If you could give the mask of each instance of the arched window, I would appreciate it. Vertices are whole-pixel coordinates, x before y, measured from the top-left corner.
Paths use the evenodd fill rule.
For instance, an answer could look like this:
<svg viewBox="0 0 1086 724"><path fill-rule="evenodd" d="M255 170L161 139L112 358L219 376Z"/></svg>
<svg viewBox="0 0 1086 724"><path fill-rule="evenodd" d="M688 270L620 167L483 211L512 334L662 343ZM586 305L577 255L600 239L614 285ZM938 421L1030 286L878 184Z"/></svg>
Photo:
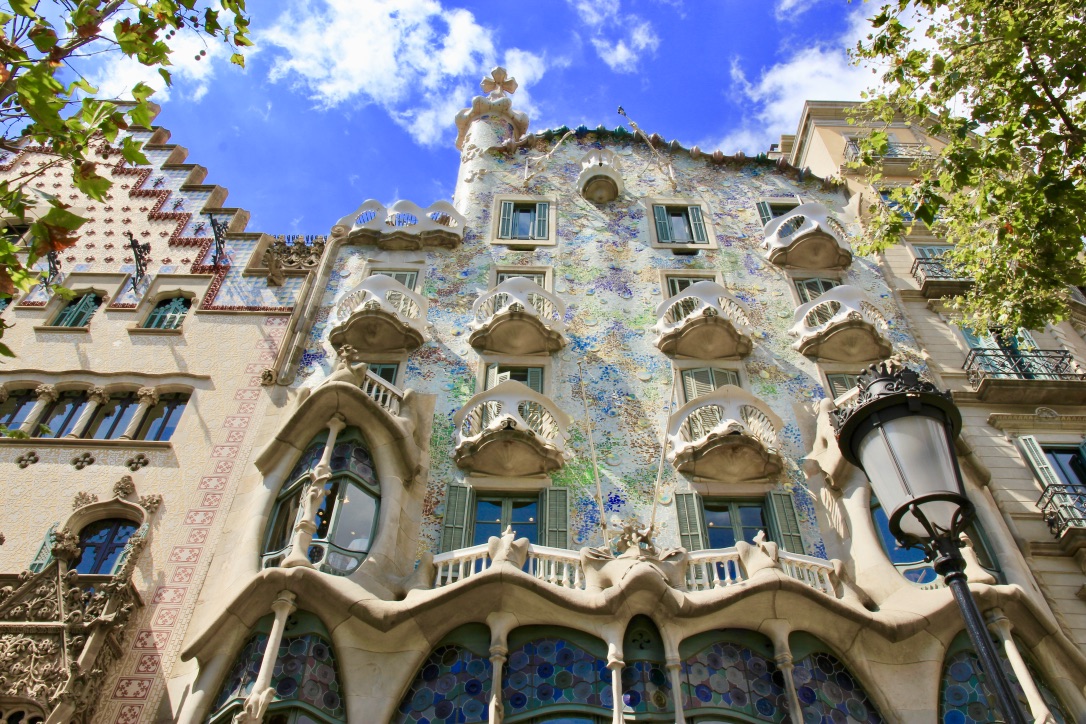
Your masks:
<svg viewBox="0 0 1086 724"><path fill-rule="evenodd" d="M169 440L176 428L189 399L189 395L182 393L161 394L158 403L149 409L140 426L136 438L141 440L162 441Z"/></svg>
<svg viewBox="0 0 1086 724"><path fill-rule="evenodd" d="M88 575L98 574L107 575L114 573L123 562L122 555L129 540L139 527L132 521L124 519L105 519L90 523L81 529L79 535L79 544L80 554L69 567L81 574Z"/></svg>
<svg viewBox="0 0 1086 724"><path fill-rule="evenodd" d="M880 724L883 718L857 679L837 657L829 653L824 644L814 637L802 632L791 634L789 642L794 660L793 678L802 711L804 721L846 721L864 724Z"/></svg>
<svg viewBox="0 0 1086 724"><path fill-rule="evenodd" d="M780 723L790 714L783 676L776 667L772 643L766 637L750 631L726 630L707 632L687 639L680 645L683 709L690 721L719 721L721 717L743 715L758 721Z"/></svg>
<svg viewBox="0 0 1086 724"><path fill-rule="evenodd" d="M0 406L0 424L10 430L18 429L25 421L35 406L36 396L33 389L26 388L9 392L7 399Z"/></svg>
<svg viewBox="0 0 1086 724"><path fill-rule="evenodd" d="M181 296L159 300L143 325L144 328L170 330L180 328L191 306L191 299Z"/></svg>
<svg viewBox="0 0 1086 724"><path fill-rule="evenodd" d="M475 724L487 721L493 676L488 652L490 636L486 626L479 624L469 624L453 631L437 646L421 667L391 720L395 724L413 724L421 722L432 724ZM507 718L515 713L507 707Z"/></svg>
<svg viewBox="0 0 1086 724"><path fill-rule="evenodd" d="M43 724L45 718L38 707L32 704L20 703L6 703L0 700L0 724Z"/></svg>
<svg viewBox="0 0 1086 724"><path fill-rule="evenodd" d="M939 721L949 724L986 724L990 722L1003 722L1004 718L982 677L978 658L966 633L962 631L953 641L947 651L941 685ZM1042 678L1036 668L1026 655L1023 647L1018 643L1018 651L1022 652L1033 680L1058 724L1066 724L1074 720L1066 711L1055 694ZM1019 681L1001 647L997 646L1003 669L1020 704L1022 711L1029 712L1028 702Z"/></svg>
<svg viewBox="0 0 1086 724"><path fill-rule="evenodd" d="M61 438L72 432L89 401L85 391L67 391L59 394L56 400L49 405L40 419L44 429L40 430L39 437L48 438Z"/></svg>
<svg viewBox="0 0 1086 724"><path fill-rule="evenodd" d="M625 633L623 643L623 656L625 663L621 676L623 709L634 714L660 714L674 711L670 679L664 665L665 655L661 636L655 624L647 616L639 615L630 622Z"/></svg>
<svg viewBox="0 0 1086 724"><path fill-rule="evenodd" d="M307 612L299 611L289 617L278 652L271 685L276 692L264 720L270 724L334 724L347 721L343 695L339 681L334 653L327 630L317 617ZM258 622L251 637L239 654L225 681L213 708L214 712L207 721L217 724L231 721L253 688L264 654L273 618L270 614Z"/></svg>
<svg viewBox="0 0 1086 724"><path fill-rule="evenodd" d="M314 521L316 528L308 554L309 559L323 571L338 575L346 575L357 569L368 553L375 537L380 503L380 489L372 459L357 429L351 428L339 434L330 461L332 476L325 484L326 493ZM303 455L277 499L271 518L264 550L264 568L278 565L289 552L302 497L311 483L309 473L319 461L323 452L326 435L320 435Z"/></svg>
<svg viewBox="0 0 1086 724"><path fill-rule="evenodd" d="M545 716L540 721L586 720L593 722L592 714L609 715L613 707L611 673L606 664L607 648L603 641L591 636L565 628L529 626L516 629L510 634L508 642L510 651L503 673L503 704L509 718L533 711Z"/></svg>
<svg viewBox="0 0 1086 724"><path fill-rule="evenodd" d="M117 439L123 435L139 407L139 401L134 391L109 395L108 401L98 407L88 428L83 432L82 437L89 439Z"/></svg>
<svg viewBox="0 0 1086 724"><path fill-rule="evenodd" d="M89 292L73 299L63 308L53 322L53 326L74 328L79 327L86 327L102 301L101 297L93 292Z"/></svg>

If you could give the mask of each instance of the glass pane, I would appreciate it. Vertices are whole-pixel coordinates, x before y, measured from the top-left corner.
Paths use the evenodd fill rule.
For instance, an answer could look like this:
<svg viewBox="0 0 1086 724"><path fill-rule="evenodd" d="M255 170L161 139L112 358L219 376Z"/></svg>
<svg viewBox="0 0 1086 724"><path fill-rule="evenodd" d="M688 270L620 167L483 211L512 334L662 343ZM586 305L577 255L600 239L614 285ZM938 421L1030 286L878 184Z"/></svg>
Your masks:
<svg viewBox="0 0 1086 724"><path fill-rule="evenodd" d="M1086 471L1083 470L1076 451L1072 449L1045 449L1045 455L1063 483L1077 485L1086 484Z"/></svg>
<svg viewBox="0 0 1086 724"><path fill-rule="evenodd" d="M672 296L679 294L693 284L707 280L707 278L681 277L669 277L668 282L669 294Z"/></svg>
<svg viewBox="0 0 1086 724"><path fill-rule="evenodd" d="M158 403L148 413L142 425L138 439L160 441L169 440L177 426L188 399L177 395L163 395Z"/></svg>
<svg viewBox="0 0 1086 724"><path fill-rule="evenodd" d="M872 512L883 547L892 562L896 565L918 563L924 561L925 555L918 549L905 549L901 547L890 532L888 517L880 504L873 498Z"/></svg>
<svg viewBox="0 0 1086 724"><path fill-rule="evenodd" d="M742 539L751 543L758 532L764 530L768 533L765 521L764 511L760 504L747 504L738 506L739 512L739 521L742 535Z"/></svg>
<svg viewBox="0 0 1086 724"><path fill-rule="evenodd" d="M116 398L112 398L104 405L100 406L83 437L91 439L117 439L123 434L138 408L138 403L132 395Z"/></svg>
<svg viewBox="0 0 1086 724"><path fill-rule="evenodd" d="M24 422L32 409L34 405L34 398L28 393L24 393L18 394L11 394L7 400L0 407L0 422L10 428L16 428Z"/></svg>
<svg viewBox="0 0 1086 724"><path fill-rule="evenodd" d="M378 506L376 499L354 484L345 484L343 488L343 494L337 501L338 508L334 534L331 542L341 548L352 551L365 552L369 549L376 520Z"/></svg>
<svg viewBox="0 0 1086 724"><path fill-rule="evenodd" d="M522 278L530 280L542 288L545 287L545 273L504 271L506 272L498 272L496 278L496 283L499 284L514 278Z"/></svg>
<svg viewBox="0 0 1086 724"><path fill-rule="evenodd" d="M485 544L492 535L500 537L502 530L502 500L477 500L475 510L475 522L472 541L472 545Z"/></svg>
<svg viewBox="0 0 1086 724"><path fill-rule="evenodd" d="M398 367L398 364L370 364L368 368L376 375L391 384L395 384L395 380Z"/></svg>
<svg viewBox="0 0 1086 724"><path fill-rule="evenodd" d="M514 212L513 234L513 238L522 239L528 239L532 238L532 234L534 222L534 204L533 206L516 208Z"/></svg>
<svg viewBox="0 0 1086 724"><path fill-rule="evenodd" d="M125 546L137 527L132 522L112 519L95 522L85 527L80 533L80 544L81 554L74 569L80 574L110 574Z"/></svg>
<svg viewBox="0 0 1086 724"><path fill-rule="evenodd" d="M338 496L339 486L338 482L332 482L325 485L326 493L316 514L315 518L316 530L313 536L315 540L327 540L333 509L334 502Z"/></svg>
<svg viewBox="0 0 1086 724"><path fill-rule="evenodd" d="M511 518L509 522L516 534L516 538L528 538L532 544L538 543L538 502L534 500L512 500L511 505Z"/></svg>
<svg viewBox="0 0 1086 724"><path fill-rule="evenodd" d="M735 532L733 526L733 518L730 505L726 503L706 503L704 510L704 515L707 531L709 548L729 548L734 546L736 542Z"/></svg>
<svg viewBox="0 0 1086 724"><path fill-rule="evenodd" d="M80 414L87 404L87 400L82 393L63 393L60 397L52 406L43 423L50 432L44 432L39 436L47 438L60 438L70 433L78 419Z"/></svg>
<svg viewBox="0 0 1086 724"><path fill-rule="evenodd" d="M671 230L672 241L677 243L688 242L692 240L692 234L689 222L688 211L684 208L669 208L668 213Z"/></svg>
<svg viewBox="0 0 1086 724"><path fill-rule="evenodd" d="M278 503L274 516L272 525L269 531L268 541L265 552L270 553L282 550L290 544L302 492L301 487L288 497Z"/></svg>

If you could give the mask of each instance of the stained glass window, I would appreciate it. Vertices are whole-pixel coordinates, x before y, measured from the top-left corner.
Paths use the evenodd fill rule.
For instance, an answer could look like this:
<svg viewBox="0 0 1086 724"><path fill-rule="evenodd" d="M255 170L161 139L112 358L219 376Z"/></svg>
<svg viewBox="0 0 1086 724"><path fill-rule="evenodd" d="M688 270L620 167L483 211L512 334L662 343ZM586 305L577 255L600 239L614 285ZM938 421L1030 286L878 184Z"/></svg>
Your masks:
<svg viewBox="0 0 1086 724"><path fill-rule="evenodd" d="M275 695L268 711L268 721L300 722L309 721L325 723L346 722L346 712L338 678L335 657L323 625L313 614L298 612L289 618L278 652L271 683ZM239 654L225 681L214 707L215 713L208 721L217 723L229 721L252 691L267 644L272 617L268 616L261 620L255 633Z"/></svg>
<svg viewBox="0 0 1086 724"><path fill-rule="evenodd" d="M503 697L507 715L512 716L526 712L540 712L549 708L564 709L571 706L587 707L604 713L612 711L611 675L605 660L564 637L547 636L528 641L510 650L503 674Z"/></svg>
<svg viewBox="0 0 1086 724"><path fill-rule="evenodd" d="M793 677L805 721L843 721L875 724L884 720L858 681L836 657L821 650L806 656L794 664Z"/></svg>
<svg viewBox="0 0 1086 724"><path fill-rule="evenodd" d="M944 724L985 724L1004 721L1004 717L982 678L978 658L964 632L952 643L945 663L941 687L940 706L940 721ZM1066 712L1052 690L1046 684L1035 667L1027 660L1032 678L1057 723L1064 724L1073 720ZM997 648L1004 671L1019 702L1023 711L1029 712L1028 701L1013 669L1001 649Z"/></svg>
<svg viewBox="0 0 1086 724"><path fill-rule="evenodd" d="M161 300L157 303L143 326L152 329L176 329L180 328L191 305L191 300L180 296Z"/></svg>
<svg viewBox="0 0 1086 724"><path fill-rule="evenodd" d="M470 724L487 720L492 678L492 670L489 658L456 644L447 644L438 647L425 662L401 703L392 721L403 724L418 722L422 724Z"/></svg>
<svg viewBox="0 0 1086 724"><path fill-rule="evenodd" d="M712 644L684 661L681 668L684 711L695 712L742 713L762 721L781 723L788 714L787 694L784 689L784 681L773 660L767 653L760 653L745 645L725 640Z"/></svg>
<svg viewBox="0 0 1086 724"><path fill-rule="evenodd" d="M119 564L126 545L138 527L136 523L122 519L108 519L93 522L84 527L79 534L80 556L73 561L70 567L81 574L88 575L98 574L107 575L114 573Z"/></svg>

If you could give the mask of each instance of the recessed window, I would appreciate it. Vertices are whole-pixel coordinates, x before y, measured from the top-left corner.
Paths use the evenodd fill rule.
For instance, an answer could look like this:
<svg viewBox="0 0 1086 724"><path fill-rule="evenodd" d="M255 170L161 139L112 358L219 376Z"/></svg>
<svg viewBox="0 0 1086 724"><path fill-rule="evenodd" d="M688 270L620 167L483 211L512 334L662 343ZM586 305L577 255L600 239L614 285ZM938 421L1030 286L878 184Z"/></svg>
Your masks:
<svg viewBox="0 0 1086 724"><path fill-rule="evenodd" d="M689 276L669 275L666 277L668 296L672 297L681 293L694 284L705 281L715 281L715 277L697 276Z"/></svg>
<svg viewBox="0 0 1086 724"><path fill-rule="evenodd" d="M368 370L387 382L391 384L395 385L399 365L395 363L368 364Z"/></svg>
<svg viewBox="0 0 1086 724"><path fill-rule="evenodd" d="M180 393L162 394L158 402L148 412L140 426L139 432L136 437L141 440L162 441L169 440L176 428L189 399L187 394Z"/></svg>
<svg viewBox="0 0 1086 724"><path fill-rule="evenodd" d="M808 303L816 299L826 292L835 287L840 285L840 282L834 279L826 278L812 278L810 279L799 279L795 280L795 285L802 304Z"/></svg>
<svg viewBox="0 0 1086 724"><path fill-rule="evenodd" d="M695 368L682 370L681 374L685 399L688 403L698 397L709 394L722 387L728 385L740 386L739 374L733 370L718 368Z"/></svg>
<svg viewBox="0 0 1086 724"><path fill-rule="evenodd" d="M711 548L732 548L740 541L752 542L759 531L765 531L767 539L777 542L783 550L803 554L804 549L799 520L791 493L775 490L757 499L705 498L696 493L675 494L681 545L689 551Z"/></svg>
<svg viewBox="0 0 1086 724"><path fill-rule="evenodd" d="M461 485L448 485L446 489L444 518L441 539L441 550L448 551L485 543L492 537L500 537L507 528L512 528L518 538L529 538L530 543L566 549L569 544L569 527L568 490L563 488L546 488L537 493L480 491Z"/></svg>
<svg viewBox="0 0 1086 724"><path fill-rule="evenodd" d="M73 328L86 327L102 301L101 297L95 293L91 292L82 295L70 301L61 311L55 319L52 326Z"/></svg>
<svg viewBox="0 0 1086 724"><path fill-rule="evenodd" d="M36 404L36 395L32 389L20 389L9 393L8 397L0 406L0 424L10 430L18 429L27 419Z"/></svg>
<svg viewBox="0 0 1086 724"><path fill-rule="evenodd" d="M180 328L191 306L191 300L185 297L178 296L160 300L154 308L143 326L148 329L174 330Z"/></svg>
<svg viewBox="0 0 1086 724"><path fill-rule="evenodd" d="M30 231L31 224L22 222L5 222L5 227L1 233L10 240L17 243Z"/></svg>
<svg viewBox="0 0 1086 724"><path fill-rule="evenodd" d="M953 245L941 244L926 244L922 245L914 244L913 249L917 257L921 259L940 259L945 254L953 249Z"/></svg>
<svg viewBox="0 0 1086 724"><path fill-rule="evenodd" d="M836 398L848 392L857 386L858 382L858 375L845 373L834 373L826 375L828 386L828 390L832 398Z"/></svg>
<svg viewBox="0 0 1086 724"><path fill-rule="evenodd" d="M495 280L496 284L501 284L512 279L519 278L527 279L542 288L546 289L546 272L520 271L497 271Z"/></svg>
<svg viewBox="0 0 1086 724"><path fill-rule="evenodd" d="M792 197L772 200L764 200L757 202L756 207L763 227L773 219L784 215L796 208L799 204L799 200Z"/></svg>
<svg viewBox="0 0 1086 724"><path fill-rule="evenodd" d="M79 536L79 556L71 563L74 570L83 575L108 575L114 573L124 561L121 556L128 542L138 527L133 521L119 519L108 519L90 523L81 530Z"/></svg>
<svg viewBox="0 0 1086 724"><path fill-rule="evenodd" d="M708 244L708 237L703 218L701 207L696 205L683 206L667 205L652 205L657 242L661 244Z"/></svg>
<svg viewBox="0 0 1086 724"><path fill-rule="evenodd" d="M84 391L67 391L61 393L54 402L49 405L40 419L42 427L38 436L45 438L61 438L73 432L80 417L89 402L87 395Z"/></svg>
<svg viewBox="0 0 1086 724"><path fill-rule="evenodd" d="M474 508L473 529L471 539L471 545L486 543L491 536L500 537L505 530L510 527L515 531L518 538L528 538L532 544L538 544L539 510L539 501L537 497L520 497L503 495L476 496Z"/></svg>
<svg viewBox="0 0 1086 724"><path fill-rule="evenodd" d="M735 546L737 541L752 542L759 531L765 531L768 538L769 534L766 512L762 501L735 501L712 499L705 499L703 506L709 548L729 548Z"/></svg>
<svg viewBox="0 0 1086 724"><path fill-rule="evenodd" d="M370 275L382 275L387 276L395 280L411 291L415 291L418 277L418 272L413 270L376 270Z"/></svg>
<svg viewBox="0 0 1086 724"><path fill-rule="evenodd" d="M97 410L89 426L82 436L87 439L111 440L121 438L139 408L139 401L134 392L129 392L111 395L106 403L101 405Z"/></svg>
<svg viewBox="0 0 1086 724"><path fill-rule="evenodd" d="M543 393L543 367L496 364L487 366L486 384L485 389L490 389L506 381L510 380L519 381L538 393Z"/></svg>
<svg viewBox="0 0 1086 724"><path fill-rule="evenodd" d="M552 203L548 200L530 199L523 200L503 199L498 202L498 221L496 239L513 242L546 242L550 240L552 231L551 226Z"/></svg>
<svg viewBox="0 0 1086 724"><path fill-rule="evenodd" d="M884 188L879 190L880 197L883 203L889 208L899 214L904 222L908 223L912 222L914 218L912 213L905 211L901 203L892 197L892 189L888 188Z"/></svg>

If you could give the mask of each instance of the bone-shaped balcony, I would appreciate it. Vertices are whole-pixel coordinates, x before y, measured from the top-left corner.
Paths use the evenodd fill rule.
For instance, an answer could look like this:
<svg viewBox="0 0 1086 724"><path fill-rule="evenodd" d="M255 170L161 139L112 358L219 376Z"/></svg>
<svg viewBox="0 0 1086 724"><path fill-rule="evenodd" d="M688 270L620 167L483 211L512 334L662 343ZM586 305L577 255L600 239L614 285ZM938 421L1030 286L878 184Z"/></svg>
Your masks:
<svg viewBox="0 0 1086 724"><path fill-rule="evenodd" d="M567 307L561 299L543 289L530 279L515 276L483 294L474 304L469 343L480 352L515 355L548 354L560 350L565 344L563 317Z"/></svg>
<svg viewBox="0 0 1086 724"><path fill-rule="evenodd" d="M733 297L720 285L711 281L702 281L691 285L659 305L656 311L658 321L652 330L657 334L656 345L662 352L670 356L710 359L742 358L751 352L752 346L750 325L745 306Z"/></svg>
<svg viewBox="0 0 1086 724"><path fill-rule="evenodd" d="M337 323L329 333L329 340L337 350L346 344L355 350L370 353L409 352L419 347L426 339L425 331L428 306L426 300L389 276L376 274L365 279L341 299L336 306Z"/></svg>
<svg viewBox="0 0 1086 724"><path fill-rule="evenodd" d="M851 264L852 254L846 232L840 223L832 217L824 206L818 203L805 203L766 224L764 245L767 259L777 266L810 269L845 269Z"/></svg>
<svg viewBox="0 0 1086 724"><path fill-rule="evenodd" d="M883 333L890 325L876 307L867 300L861 290L853 286L841 285L829 290L810 302L799 307L794 314L794 324L789 332L800 339L792 346L803 354L822 360L849 362L872 361L889 357L892 351L892 344Z"/></svg>
<svg viewBox="0 0 1086 724"><path fill-rule="evenodd" d="M778 437L782 422L760 399L734 385L725 385L708 394L697 397L680 408L671 416L668 434L670 443L668 459L680 472L690 476L697 482L716 483L739 483L770 480L781 471Z"/></svg>
<svg viewBox="0 0 1086 724"><path fill-rule="evenodd" d="M542 475L560 468L565 463L565 445L570 418L548 398L517 381L508 380L472 397L453 417L457 435L454 460L460 468L478 474L520 477Z"/></svg>
<svg viewBox="0 0 1086 724"><path fill-rule="evenodd" d="M462 242L466 224L466 218L447 201L438 201L424 209L410 201L402 200L396 202L387 208L379 202L371 199L363 203L358 209L339 220L333 227L331 234L333 238L355 239L363 243L372 243L383 249L394 250L416 250L428 246L456 248Z"/></svg>

